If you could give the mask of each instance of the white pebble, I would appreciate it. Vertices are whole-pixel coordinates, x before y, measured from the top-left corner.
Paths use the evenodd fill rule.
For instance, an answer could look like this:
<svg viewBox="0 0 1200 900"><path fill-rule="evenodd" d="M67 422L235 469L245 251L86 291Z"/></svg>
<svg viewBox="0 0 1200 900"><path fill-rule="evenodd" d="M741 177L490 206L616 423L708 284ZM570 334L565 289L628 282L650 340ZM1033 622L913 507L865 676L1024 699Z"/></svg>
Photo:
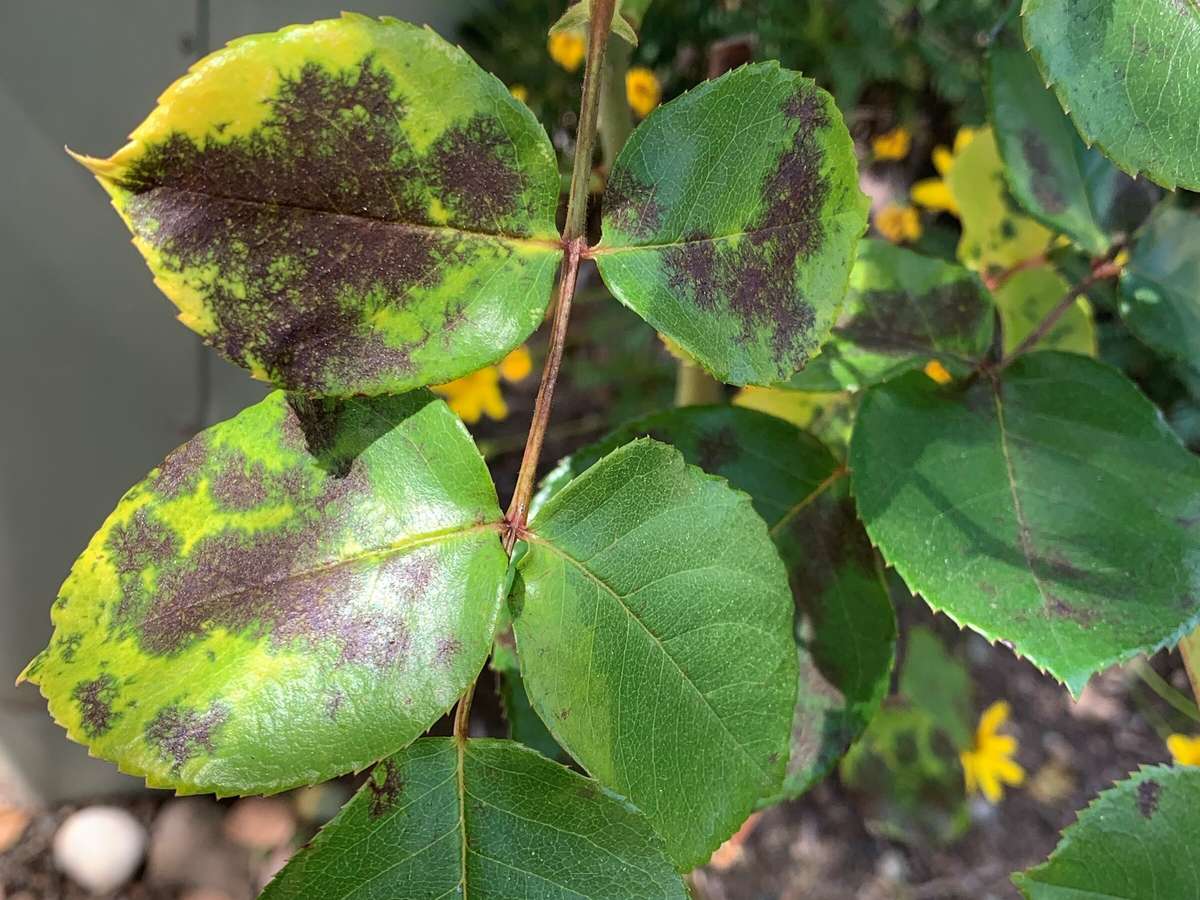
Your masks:
<svg viewBox="0 0 1200 900"><path fill-rule="evenodd" d="M62 823L54 838L53 853L56 866L78 884L93 894L102 894L112 892L128 881L138 869L146 850L147 836L144 827L126 810L109 806L93 806L75 812Z"/></svg>

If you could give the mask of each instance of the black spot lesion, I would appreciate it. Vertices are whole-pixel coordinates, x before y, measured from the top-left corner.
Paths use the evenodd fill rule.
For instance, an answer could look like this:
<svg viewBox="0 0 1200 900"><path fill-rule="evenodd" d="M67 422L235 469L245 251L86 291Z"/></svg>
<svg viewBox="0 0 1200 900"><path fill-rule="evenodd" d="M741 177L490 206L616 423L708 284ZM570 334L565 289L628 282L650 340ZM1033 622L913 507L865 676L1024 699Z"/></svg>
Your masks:
<svg viewBox="0 0 1200 900"><path fill-rule="evenodd" d="M723 425L718 428L707 431L700 436L697 445L697 461L700 468L709 473L719 472L722 468L738 459L741 454L737 433L730 425Z"/></svg>
<svg viewBox="0 0 1200 900"><path fill-rule="evenodd" d="M148 723L144 732L145 741L155 748L161 759L172 764L172 772L176 773L191 759L202 754L213 755L216 749L215 732L229 720L229 710L224 704L216 702L203 712L174 704L162 708Z"/></svg>
<svg viewBox="0 0 1200 900"><path fill-rule="evenodd" d="M684 241L663 251L668 284L673 291L688 294L703 311L724 310L732 313L741 324L738 340L744 347L756 344L760 330L770 330L772 350L781 368L791 372L801 368L815 349L815 315L811 299L796 295L795 274L797 265L816 254L825 243L826 231L821 215L830 191L830 181L821 173L825 155L818 141L818 132L831 124L825 104L814 85L800 86L784 103L783 112L797 125L791 141L762 185L759 217L746 225L746 237L737 241L718 241L704 231L686 235Z"/></svg>
<svg viewBox="0 0 1200 900"><path fill-rule="evenodd" d="M1161 785L1153 779L1147 779L1138 784L1137 795L1137 805L1139 813L1146 819L1151 818L1158 809L1161 792Z"/></svg>
<svg viewBox="0 0 1200 900"><path fill-rule="evenodd" d="M375 768L366 784L369 795L369 814L372 819L378 818L388 813L398 802L406 785L394 760L386 759Z"/></svg>
<svg viewBox="0 0 1200 900"><path fill-rule="evenodd" d="M284 76L262 124L248 134L199 142L179 131L148 147L120 182L131 194L124 205L135 233L159 249L166 269L195 279L217 326L204 339L235 363L262 366L272 380L294 389L319 393L347 384L372 383L414 371L411 354L433 337L416 333L400 347L386 341L368 322L378 309L406 309L415 290L438 283L440 270L470 252L455 234L393 225L440 226L431 213L431 200L441 200L452 227L521 236L527 232L520 212L527 186L513 146L496 120L479 115L444 132L427 154L417 154L400 127L408 108L389 71L369 55L356 66L333 71L315 63L305 64L295 76ZM491 251L499 259L511 252L499 241Z"/></svg>
<svg viewBox="0 0 1200 900"><path fill-rule="evenodd" d="M604 198L604 214L614 228L636 241L652 240L662 224L663 211L653 186L642 181L628 165L615 170L606 187Z"/></svg>
<svg viewBox="0 0 1200 900"><path fill-rule="evenodd" d="M904 290L878 290L864 292L861 303L834 327L835 335L876 353L899 355L949 349L970 352L984 348L974 347L981 329L992 314L992 308L977 284L969 279L937 285L923 294L915 296Z"/></svg>
<svg viewBox="0 0 1200 900"><path fill-rule="evenodd" d="M79 682L71 694L79 709L81 727L88 738L93 739L101 737L108 733L121 715L113 709L113 705L119 693L115 678L108 674L103 674L96 678Z"/></svg>
<svg viewBox="0 0 1200 900"><path fill-rule="evenodd" d="M1066 202L1058 185L1058 178L1051 161L1048 146L1040 133L1033 129L1026 128L1022 130L1019 137L1022 153L1029 168L1031 179L1031 186L1035 199L1048 214L1060 214L1066 207Z"/></svg>

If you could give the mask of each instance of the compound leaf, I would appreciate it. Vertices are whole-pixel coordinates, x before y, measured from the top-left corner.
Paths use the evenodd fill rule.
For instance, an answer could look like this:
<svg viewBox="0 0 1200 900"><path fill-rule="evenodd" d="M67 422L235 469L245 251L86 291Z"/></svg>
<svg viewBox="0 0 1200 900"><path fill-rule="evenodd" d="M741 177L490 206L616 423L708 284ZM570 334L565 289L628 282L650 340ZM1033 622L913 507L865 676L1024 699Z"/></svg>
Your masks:
<svg viewBox="0 0 1200 900"><path fill-rule="evenodd" d="M190 440L125 495L75 564L53 607L54 637L24 673L48 698L51 712L73 738L154 786L229 794L272 792L362 768L410 742L440 717L478 673L487 657L501 602L507 560L498 540L498 503L487 469L465 428L444 403L423 391L397 397L290 403L280 392Z"/></svg>
<svg viewBox="0 0 1200 900"><path fill-rule="evenodd" d="M1196 861L1196 848L1200 838L1200 769L1192 767L1147 766L1101 794L1079 814L1077 822L1064 830L1061 842L1045 863L1013 875L1013 881L1028 900L1158 900L1168 898L1192 898L1200 896L1200 866Z"/></svg>
<svg viewBox="0 0 1200 900"><path fill-rule="evenodd" d="M992 300L976 275L957 265L921 255L883 241L865 240L859 246L858 259L852 271L847 301L830 340L812 362L792 379L789 386L799 389L863 388L937 359L950 368L967 373L990 346L994 322Z"/></svg>
<svg viewBox="0 0 1200 900"><path fill-rule="evenodd" d="M431 31L393 20L346 16L240 39L203 60L163 94L156 109L111 159L80 158L106 188L163 291L180 308L180 320L228 359L283 388L324 395L376 394L447 382L501 359L541 323L561 251L554 222L559 183L554 150L531 112L499 82Z"/></svg>
<svg viewBox="0 0 1200 900"><path fill-rule="evenodd" d="M1160 209L1141 232L1121 280L1121 313L1124 320L1139 339L1160 353L1186 363L1196 361L1200 352L1200 217L1194 212L1168 206Z"/></svg>
<svg viewBox="0 0 1200 900"><path fill-rule="evenodd" d="M831 97L799 74L765 63L744 67L700 86L654 111L632 135L614 164L604 200L603 241L593 252L603 279L616 296L721 380L733 384L767 384L785 381L812 357L829 333L842 303L856 245L866 226L867 202L857 185L857 167L850 136Z"/></svg>
<svg viewBox="0 0 1200 900"><path fill-rule="evenodd" d="M1200 461L1185 450L1148 400L1119 373L1088 358L1055 352L1039 352L1021 356L1000 376L986 374L967 384L942 387L914 372L869 390L862 399L849 459L859 511L872 539L909 586L935 608L992 639L1002 639L1078 693L1093 672L1176 641L1200 620L1200 577L1195 564L1200 545Z"/></svg>
<svg viewBox="0 0 1200 900"><path fill-rule="evenodd" d="M567 752L601 782L636 803L663 838L673 862L685 869L705 862L713 850L739 826L760 798L777 790L784 773L796 693L796 651L792 633L793 608L784 568L764 526L747 496L685 462L677 449L641 438L610 453L541 506L529 525L528 545L510 604L525 685L535 709Z"/></svg>
<svg viewBox="0 0 1200 900"><path fill-rule="evenodd" d="M1051 91L1046 89L1031 55L1020 49L998 45L989 52L988 80L991 117L1010 188L1021 206L1042 223L1069 236L1081 249L1094 256L1104 254L1118 232L1135 220L1138 209L1143 217L1149 210L1153 186L1129 178L1095 150L1088 150Z"/></svg>
<svg viewBox="0 0 1200 900"><path fill-rule="evenodd" d="M384 897L394 900L431 900L452 896L476 900L608 898L612 900L686 900L686 889L663 853L662 844L641 815L629 803L603 790L594 782L508 740L470 740L460 745L450 738L425 738L380 764L352 800L269 884L262 899Z"/></svg>
<svg viewBox="0 0 1200 900"><path fill-rule="evenodd" d="M825 776L866 726L888 692L897 632L894 614L873 553L848 496L846 470L820 442L782 419L750 409L727 406L692 406L657 413L626 424L597 443L563 460L545 481L538 497L539 505L616 448L644 435L674 445L689 463L728 480L731 486L746 492L765 523L786 566L796 608L795 633L799 678L789 763L782 789L760 798L760 806L799 795Z"/></svg>
<svg viewBox="0 0 1200 900"><path fill-rule="evenodd" d="M1035 56L1043 74L1089 147L1094 143L1127 173L1144 173L1164 187L1200 188L1200 78L1200 9L1193 0L1023 0L1024 39Z"/></svg>

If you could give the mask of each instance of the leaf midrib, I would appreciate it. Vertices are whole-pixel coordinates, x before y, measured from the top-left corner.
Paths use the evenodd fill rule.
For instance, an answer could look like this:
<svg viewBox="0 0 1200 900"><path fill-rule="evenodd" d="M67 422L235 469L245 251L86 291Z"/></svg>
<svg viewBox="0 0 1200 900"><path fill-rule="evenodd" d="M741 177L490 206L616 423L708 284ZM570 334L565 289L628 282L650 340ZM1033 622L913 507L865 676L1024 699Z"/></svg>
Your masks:
<svg viewBox="0 0 1200 900"><path fill-rule="evenodd" d="M337 211L295 203L268 201L213 192L194 191L167 184L157 185L151 188L139 190L116 179L98 176L137 196L156 191L161 191L256 207L264 207L327 216L365 223L371 226L432 235L454 235L564 253L562 241L545 238L524 237L502 233L445 226L376 218L351 212Z"/></svg>
<svg viewBox="0 0 1200 900"><path fill-rule="evenodd" d="M406 537L383 546L352 554L327 563L298 571L288 572L277 578L264 580L258 583L236 588L225 592L205 595L184 606L184 610L201 603L230 599L255 590L260 590L330 572L368 560L402 554L423 546L470 536L492 530L498 532L499 522L456 526ZM153 610L141 620L144 625L157 621L164 613ZM173 608L172 614L178 613L178 608Z"/></svg>
<svg viewBox="0 0 1200 900"><path fill-rule="evenodd" d="M522 538L528 542L545 548L553 555L570 564L612 597L629 618L636 623L654 642L664 657L668 659L695 696L700 699L713 718L740 753L762 777L768 783L772 776L745 748L713 707L707 696L699 689L666 648L663 642L624 601L623 597L610 585L599 576L591 571L584 563L545 539L533 533L528 533Z"/></svg>

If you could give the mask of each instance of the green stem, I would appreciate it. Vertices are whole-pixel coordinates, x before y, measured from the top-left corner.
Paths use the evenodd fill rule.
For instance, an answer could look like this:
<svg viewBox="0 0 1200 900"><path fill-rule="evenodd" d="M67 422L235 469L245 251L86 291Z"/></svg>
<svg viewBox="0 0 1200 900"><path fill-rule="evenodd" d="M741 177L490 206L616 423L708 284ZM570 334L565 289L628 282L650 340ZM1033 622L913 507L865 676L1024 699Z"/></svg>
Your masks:
<svg viewBox="0 0 1200 900"><path fill-rule="evenodd" d="M693 405L700 405L721 403L725 400L723 387L698 365L694 362L678 360L675 398L675 405L679 407Z"/></svg>
<svg viewBox="0 0 1200 900"><path fill-rule="evenodd" d="M626 96L625 83L633 48L623 40L618 40L609 46L601 89L599 111L599 133L604 171L609 174L619 152L633 131L633 120Z"/></svg>
<svg viewBox="0 0 1200 900"><path fill-rule="evenodd" d="M1181 640L1178 646L1192 689L1194 697L1200 700L1200 630L1192 632Z"/></svg>
<svg viewBox="0 0 1200 900"><path fill-rule="evenodd" d="M1160 676L1145 660L1138 660L1134 666L1134 671L1147 687L1176 710L1193 721L1200 722L1200 709Z"/></svg>
<svg viewBox="0 0 1200 900"><path fill-rule="evenodd" d="M560 272L553 320L545 364L513 497L505 516L503 543L508 554L523 535L563 353L580 261L586 246L588 191L597 126L600 91L606 49L616 0L592 0L590 31L574 160L563 239L564 259Z"/></svg>

